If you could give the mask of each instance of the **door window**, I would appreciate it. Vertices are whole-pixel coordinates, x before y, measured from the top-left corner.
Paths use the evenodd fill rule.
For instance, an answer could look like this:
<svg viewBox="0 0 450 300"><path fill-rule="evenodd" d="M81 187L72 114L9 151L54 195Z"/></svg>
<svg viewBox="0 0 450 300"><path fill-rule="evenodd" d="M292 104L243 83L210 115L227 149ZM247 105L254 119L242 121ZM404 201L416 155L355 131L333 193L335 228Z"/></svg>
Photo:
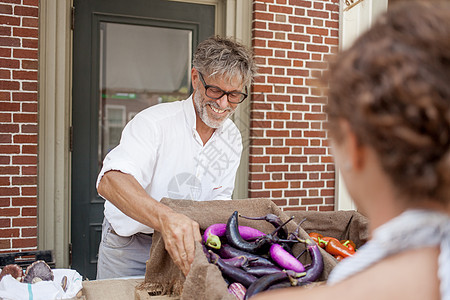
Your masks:
<svg viewBox="0 0 450 300"><path fill-rule="evenodd" d="M103 160L105 155L119 143L121 132L126 123L140 111L155 104L185 99L190 95L190 78L192 34L191 30L105 22L100 23L100 46L99 117L99 165Z"/></svg>

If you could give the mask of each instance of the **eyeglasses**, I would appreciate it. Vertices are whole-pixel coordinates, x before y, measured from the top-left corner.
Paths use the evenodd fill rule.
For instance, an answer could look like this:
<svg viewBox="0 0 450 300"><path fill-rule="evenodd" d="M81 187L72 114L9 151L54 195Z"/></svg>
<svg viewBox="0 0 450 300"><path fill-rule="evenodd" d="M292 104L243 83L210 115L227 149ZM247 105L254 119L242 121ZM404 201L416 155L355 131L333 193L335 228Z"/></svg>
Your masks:
<svg viewBox="0 0 450 300"><path fill-rule="evenodd" d="M216 86L211 85L207 85L204 80L203 75L199 72L198 72L200 76L199 76L202 83L205 89L205 95L210 98L215 99L219 99L223 97L225 95L227 95L227 101L233 104L238 104L244 101L247 97L247 93L243 93L241 92L235 91L227 92ZM245 87L246 91L247 92L247 87Z"/></svg>

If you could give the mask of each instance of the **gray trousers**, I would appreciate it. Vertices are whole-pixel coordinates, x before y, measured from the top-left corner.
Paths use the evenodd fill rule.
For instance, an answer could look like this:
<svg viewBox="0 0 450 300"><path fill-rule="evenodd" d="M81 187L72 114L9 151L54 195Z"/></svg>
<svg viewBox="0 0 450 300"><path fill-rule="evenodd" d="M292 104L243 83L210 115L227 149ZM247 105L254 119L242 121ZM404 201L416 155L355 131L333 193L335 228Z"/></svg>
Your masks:
<svg viewBox="0 0 450 300"><path fill-rule="evenodd" d="M146 269L146 262L149 258L152 241L152 236L147 234L140 233L127 237L123 237L116 234L105 217L102 226L102 237L99 248L97 267L97 279L103 279L136 276L144 276Z"/></svg>

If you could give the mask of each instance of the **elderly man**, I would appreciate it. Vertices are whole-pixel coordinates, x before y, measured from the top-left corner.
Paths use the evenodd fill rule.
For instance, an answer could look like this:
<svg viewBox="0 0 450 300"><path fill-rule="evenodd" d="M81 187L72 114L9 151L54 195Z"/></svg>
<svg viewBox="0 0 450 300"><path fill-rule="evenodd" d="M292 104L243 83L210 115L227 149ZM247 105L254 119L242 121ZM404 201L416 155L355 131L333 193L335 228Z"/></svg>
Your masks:
<svg viewBox="0 0 450 300"><path fill-rule="evenodd" d="M161 198L166 197L201 201L231 199L237 169L239 165L242 148L240 132L229 118L240 103L247 98L247 86L251 83L256 72L256 67L249 49L233 40L216 36L208 39L199 44L194 54L191 78L193 89L192 95L186 100L156 105L144 110L134 117L124 129L120 144L107 155L97 181L97 189L99 194L106 199L102 232L102 240L100 244L97 275L97 279L143 275L145 271L145 263L149 257L153 230L161 232L167 250L176 264L186 276L194 257L194 241L202 241L198 223L160 203Z"/></svg>

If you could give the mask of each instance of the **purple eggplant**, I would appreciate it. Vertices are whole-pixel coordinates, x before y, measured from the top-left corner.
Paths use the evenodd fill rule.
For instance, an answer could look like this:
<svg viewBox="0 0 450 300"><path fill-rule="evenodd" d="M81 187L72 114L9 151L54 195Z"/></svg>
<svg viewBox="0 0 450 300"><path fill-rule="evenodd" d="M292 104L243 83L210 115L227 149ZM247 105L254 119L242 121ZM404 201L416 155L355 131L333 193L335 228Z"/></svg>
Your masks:
<svg viewBox="0 0 450 300"><path fill-rule="evenodd" d="M213 234L214 235L220 237L225 236L226 230L226 224L222 223L218 223L210 226L206 229L203 235L203 240L205 244L208 239L209 235ZM246 226L239 226L239 232L244 240L253 240L257 238L265 235L266 234L254 228Z"/></svg>
<svg viewBox="0 0 450 300"><path fill-rule="evenodd" d="M273 266L256 266L252 267L248 266L243 266L243 269L249 274L253 275L257 277L261 277L270 274L277 273L282 271L279 267Z"/></svg>
<svg viewBox="0 0 450 300"><path fill-rule="evenodd" d="M246 267L248 264L248 258L244 256L235 256L237 257L223 259L222 257L223 262L224 262L234 267Z"/></svg>
<svg viewBox="0 0 450 300"><path fill-rule="evenodd" d="M267 214L267 215L259 217L251 217L240 215L240 217L251 220L264 220L268 222L274 226L276 228L283 224L283 223L279 217L274 214ZM288 237L288 233L287 229L283 228L278 232L278 236L282 239L286 239Z"/></svg>
<svg viewBox="0 0 450 300"><path fill-rule="evenodd" d="M306 275L303 277L299 279L299 283L313 282L317 280L319 278L323 271L324 267L323 258L320 252L319 247L315 242L310 239L306 239L304 242L307 244L307 249L310 253L312 262L309 266L306 271Z"/></svg>
<svg viewBox="0 0 450 300"><path fill-rule="evenodd" d="M226 237L230 245L238 249L248 252L256 254L260 254L267 253L271 243L270 239L265 236L253 242L250 242L243 239L239 232L238 227L239 229L238 222L238 213L236 210L229 218L227 223L226 230Z"/></svg>
<svg viewBox="0 0 450 300"><path fill-rule="evenodd" d="M210 250L211 263L216 264L224 276L225 276L233 280L233 281L238 282L242 284L247 288L254 282L258 279L254 276L249 274L243 270L239 268L234 267L225 263L217 254L211 251Z"/></svg>
<svg viewBox="0 0 450 300"><path fill-rule="evenodd" d="M246 289L241 283L235 282L233 283L231 283L228 288L228 292L236 297L236 300L243 300L245 296L246 290Z"/></svg>
<svg viewBox="0 0 450 300"><path fill-rule="evenodd" d="M302 263L298 260L291 254L284 249L281 245L277 244L273 244L270 248L270 255L273 261L274 261L281 267L285 269L292 270L300 273L305 271L305 269Z"/></svg>
<svg viewBox="0 0 450 300"><path fill-rule="evenodd" d="M260 278L254 282L247 288L247 292L245 296L244 300L246 300L260 292L267 290L271 286L281 282L293 280L295 286L296 282L296 279L290 279L293 278L297 278L305 275L302 273L296 273L292 271L284 271L276 273L267 275Z"/></svg>
<svg viewBox="0 0 450 300"><path fill-rule="evenodd" d="M274 266L276 265L268 259L259 255L243 251L235 248L227 244L224 244L217 252L221 258L231 258L235 257L242 256L246 257L248 260L248 266L265 266L269 267Z"/></svg>

